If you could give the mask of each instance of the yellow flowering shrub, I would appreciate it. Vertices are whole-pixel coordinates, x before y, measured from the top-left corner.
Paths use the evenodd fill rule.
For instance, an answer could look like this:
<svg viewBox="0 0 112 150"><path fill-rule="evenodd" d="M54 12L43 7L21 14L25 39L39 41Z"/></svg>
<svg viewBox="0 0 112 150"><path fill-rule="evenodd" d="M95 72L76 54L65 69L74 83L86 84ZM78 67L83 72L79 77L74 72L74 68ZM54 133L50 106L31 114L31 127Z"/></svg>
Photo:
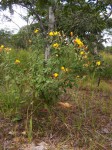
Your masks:
<svg viewBox="0 0 112 150"><path fill-rule="evenodd" d="M47 34L46 41L42 43L43 39L42 40L39 32L38 37L33 34L35 36L32 38L28 38L27 41L28 42L30 46L30 50L28 51L24 51L15 52L9 48L4 48L3 44L0 47L0 51L3 50L3 53L0 53L0 57L4 59L1 60L5 61L4 66L8 66L6 70L7 70L8 74L7 81L8 79L13 80L11 79L15 80L15 85L14 86L18 88L23 92L22 95L24 95L24 89L26 85L29 89L30 90L28 92L32 94L33 99L38 99L39 96L39 100L43 100L45 102L49 104L53 103L58 100L61 93L66 92L67 87L68 88L72 88L74 86L78 86L78 82L83 79L83 77L93 73L97 74L100 70L103 64L99 56L93 56L91 52L89 52L89 51L83 42L78 38L73 37L73 33L71 31L69 39L63 32L54 31L52 31ZM45 60L44 55L46 43L49 45L50 50L50 54L49 58L45 63ZM40 31L37 29L32 33L37 33ZM9 52L10 51L9 55L5 52ZM75 38L75 40L72 39Z"/></svg>

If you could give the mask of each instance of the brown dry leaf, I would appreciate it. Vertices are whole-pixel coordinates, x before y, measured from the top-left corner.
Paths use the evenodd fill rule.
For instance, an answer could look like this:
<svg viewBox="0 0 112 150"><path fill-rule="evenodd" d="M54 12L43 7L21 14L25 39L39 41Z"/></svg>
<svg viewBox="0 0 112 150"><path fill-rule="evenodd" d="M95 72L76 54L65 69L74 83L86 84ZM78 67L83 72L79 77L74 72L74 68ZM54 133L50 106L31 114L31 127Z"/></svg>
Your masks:
<svg viewBox="0 0 112 150"><path fill-rule="evenodd" d="M59 105L64 108L71 108L73 106L67 102L58 102Z"/></svg>
<svg viewBox="0 0 112 150"><path fill-rule="evenodd" d="M13 141L17 143L21 140L20 139L19 137L15 137L14 139L13 137Z"/></svg>
<svg viewBox="0 0 112 150"><path fill-rule="evenodd" d="M24 131L20 134L25 135L27 134L26 131Z"/></svg>

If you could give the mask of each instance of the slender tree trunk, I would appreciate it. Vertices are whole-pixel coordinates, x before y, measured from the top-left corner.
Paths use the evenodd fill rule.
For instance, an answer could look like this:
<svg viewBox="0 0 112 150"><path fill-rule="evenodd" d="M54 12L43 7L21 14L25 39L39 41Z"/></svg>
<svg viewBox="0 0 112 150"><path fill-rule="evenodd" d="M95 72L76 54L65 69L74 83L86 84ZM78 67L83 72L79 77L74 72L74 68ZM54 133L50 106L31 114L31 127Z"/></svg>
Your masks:
<svg viewBox="0 0 112 150"><path fill-rule="evenodd" d="M54 31L55 21L55 17L53 9L53 6L50 6L49 9L49 21L48 28L48 32L53 31ZM46 63L49 58L50 56L50 43L46 43L45 54L45 61Z"/></svg>
<svg viewBox="0 0 112 150"><path fill-rule="evenodd" d="M55 21L55 17L54 13L53 8L51 5L49 8L49 31L53 31L54 29Z"/></svg>
<svg viewBox="0 0 112 150"><path fill-rule="evenodd" d="M48 32L51 31L55 30L54 29L55 23L55 14L54 16L53 6L50 6L48 12L49 21L48 26ZM41 29L43 33L43 38L47 38L46 37L45 29L43 25L42 21L38 13L35 13L33 10L33 3L35 2L31 3L31 8L30 8L32 11L32 13L33 11L36 16L40 24ZM45 39L46 44L45 45L45 49L44 56L45 54L44 60L45 58L45 63L46 65L48 58L49 60L50 54L50 43L46 40L48 39ZM58 0L55 0L55 4L57 1Z"/></svg>

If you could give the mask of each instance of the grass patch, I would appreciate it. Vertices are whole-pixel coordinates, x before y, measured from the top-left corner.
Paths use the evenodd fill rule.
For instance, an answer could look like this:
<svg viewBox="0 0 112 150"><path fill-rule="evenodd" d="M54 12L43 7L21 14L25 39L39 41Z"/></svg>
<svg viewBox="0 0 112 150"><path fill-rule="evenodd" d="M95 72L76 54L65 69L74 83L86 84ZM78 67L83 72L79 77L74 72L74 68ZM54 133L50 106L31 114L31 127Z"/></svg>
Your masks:
<svg viewBox="0 0 112 150"><path fill-rule="evenodd" d="M88 76L79 75L81 68L78 66L73 67L73 70L80 68L79 72L75 71L70 76L69 73L72 69L64 68L64 71L59 69L62 66L55 67L56 63L61 64L57 60L57 55L55 64L53 60L48 62L49 67L43 68L43 61L39 62L40 58L39 53L31 52L27 52L22 50L17 53L13 51L8 55L6 54L4 58L4 68L1 62L1 70L2 72L0 78L2 82L0 86L0 112L2 117L0 119L3 123L1 125L2 133L1 140L3 146L3 141L6 140L11 139L8 146L12 144L11 141L13 141L13 149L15 150L14 145L19 146L15 148L20 149L20 143L36 141L34 142L37 143L43 140L48 143L53 143L57 149L61 149L65 144L68 147L63 149L71 149L78 148L76 149L96 150L111 149L112 132L111 128L112 120L112 93L111 68L112 56L107 54L102 54L107 64L106 68L104 71L104 77L111 79L107 81L102 77L100 83L98 87L98 82L95 78ZM55 98L57 103L50 105L51 99L59 89L63 89L66 84L66 94L63 92L59 92L61 93L60 97L56 95ZM78 86L71 89L70 88L74 82L75 79ZM17 65L15 62L16 58L21 61ZM44 97L47 97L49 101L45 103ZM13 140L16 138L23 139L23 141ZM96 67L96 62L92 68ZM53 76L57 72L57 77ZM39 91L41 94L41 99L39 96ZM99 65L97 69L101 66ZM62 75L61 79L59 77ZM43 58L43 55L40 56ZM83 62L81 65L83 66ZM64 80L65 85L63 83ZM60 86L61 84L64 86ZM60 104L57 102L61 102Z"/></svg>
<svg viewBox="0 0 112 150"><path fill-rule="evenodd" d="M102 53L101 54L104 60L105 64L105 66L106 66L103 72L103 76L102 74L103 78L108 79L112 79L112 54L110 53L106 53L104 52Z"/></svg>
<svg viewBox="0 0 112 150"><path fill-rule="evenodd" d="M111 141L112 135L111 137L112 129L111 131L112 109L112 96L110 92L110 90L111 89L107 90L110 86L110 82L103 81L100 86L99 89L97 88L90 90L89 86L87 86L87 81L86 84L81 88L77 89L79 88L68 89L67 94L63 94L60 98L60 101L64 103L67 102L72 105L71 106L70 108L66 108L58 104L49 108L47 105L44 109L39 108L38 111L34 111L33 114L31 108L29 108L29 110L25 110L25 109L21 111L22 118L21 122L17 121L11 123L12 125L9 130L13 131L17 134L11 136L12 142L15 137L17 137L16 138L21 136L24 138L23 143L27 140L27 143L29 138L36 143L43 140L47 143L55 147L56 149L57 150L61 150L64 144L65 145L64 149L69 149L74 150L74 147L78 149L96 150L111 149ZM19 147L20 140L17 144L16 142L15 145ZM27 121L28 128L24 127ZM8 138L6 133L3 138ZM25 131L26 135L22 135L23 131ZM35 109L35 105L34 104L33 109L34 110ZM6 121L6 125L7 127L7 123Z"/></svg>

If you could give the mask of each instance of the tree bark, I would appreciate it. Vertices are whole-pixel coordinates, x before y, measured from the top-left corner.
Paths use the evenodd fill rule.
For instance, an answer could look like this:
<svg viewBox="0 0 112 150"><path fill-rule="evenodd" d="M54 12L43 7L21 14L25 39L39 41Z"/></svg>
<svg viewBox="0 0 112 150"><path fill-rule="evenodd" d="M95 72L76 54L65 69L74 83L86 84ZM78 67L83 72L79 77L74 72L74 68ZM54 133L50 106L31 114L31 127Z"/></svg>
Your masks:
<svg viewBox="0 0 112 150"><path fill-rule="evenodd" d="M53 9L53 6L50 6L49 9L49 28L48 26L49 30L49 31L53 31L54 29L55 21L55 17Z"/></svg>
<svg viewBox="0 0 112 150"><path fill-rule="evenodd" d="M48 28L48 32L53 31L54 31L55 21L55 17L53 9L53 6L50 6L49 9L49 21ZM45 54L45 61L46 63L49 58L50 56L50 43L46 43Z"/></svg>

